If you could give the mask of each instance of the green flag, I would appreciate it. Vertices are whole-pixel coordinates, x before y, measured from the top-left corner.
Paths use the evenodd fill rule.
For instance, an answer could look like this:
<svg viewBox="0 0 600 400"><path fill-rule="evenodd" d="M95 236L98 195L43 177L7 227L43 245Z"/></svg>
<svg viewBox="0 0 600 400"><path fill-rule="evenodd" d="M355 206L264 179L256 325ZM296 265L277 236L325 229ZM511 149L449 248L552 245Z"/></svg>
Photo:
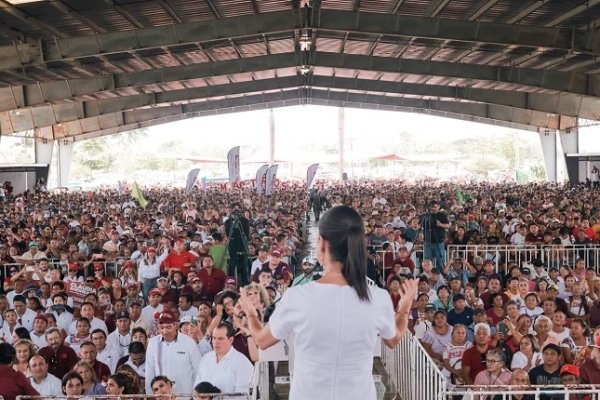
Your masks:
<svg viewBox="0 0 600 400"><path fill-rule="evenodd" d="M456 193L458 201L458 205L461 206L463 206L464 202L464 197L462 192L460 188L461 187L456 186Z"/></svg>
<svg viewBox="0 0 600 400"><path fill-rule="evenodd" d="M144 197L137 183L137 182L134 181L131 194L131 197L137 199L141 207L145 209L147 204L147 200Z"/></svg>
<svg viewBox="0 0 600 400"><path fill-rule="evenodd" d="M517 170L516 171L516 180L517 184L526 184L529 180L529 176L527 173Z"/></svg>

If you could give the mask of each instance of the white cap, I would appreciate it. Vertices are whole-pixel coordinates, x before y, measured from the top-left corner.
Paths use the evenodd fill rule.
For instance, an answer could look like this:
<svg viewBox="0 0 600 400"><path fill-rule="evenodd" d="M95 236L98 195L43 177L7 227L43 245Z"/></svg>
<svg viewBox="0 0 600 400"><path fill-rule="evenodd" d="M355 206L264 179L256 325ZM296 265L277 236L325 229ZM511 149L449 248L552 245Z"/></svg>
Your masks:
<svg viewBox="0 0 600 400"><path fill-rule="evenodd" d="M315 259L309 256L308 256L303 259L302 264L308 263L314 265L312 266L316 265L316 263Z"/></svg>
<svg viewBox="0 0 600 400"><path fill-rule="evenodd" d="M200 243L196 241L192 241L190 244L190 249L193 249L201 246L201 244Z"/></svg>

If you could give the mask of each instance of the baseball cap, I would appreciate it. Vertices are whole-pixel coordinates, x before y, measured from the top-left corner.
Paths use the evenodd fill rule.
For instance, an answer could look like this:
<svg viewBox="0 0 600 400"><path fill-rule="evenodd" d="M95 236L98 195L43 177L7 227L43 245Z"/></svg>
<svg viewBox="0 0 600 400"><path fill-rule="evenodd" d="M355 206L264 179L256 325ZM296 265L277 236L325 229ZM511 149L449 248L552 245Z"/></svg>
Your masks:
<svg viewBox="0 0 600 400"><path fill-rule="evenodd" d="M485 265L493 265L493 261L488 259L487 259L482 263Z"/></svg>
<svg viewBox="0 0 600 400"><path fill-rule="evenodd" d="M403 246L400 246L398 249L398 251L408 251L407 247Z"/></svg>
<svg viewBox="0 0 600 400"><path fill-rule="evenodd" d="M25 292L33 291L37 291L39 288L37 286L33 285L28 285L26 288Z"/></svg>
<svg viewBox="0 0 600 400"><path fill-rule="evenodd" d="M201 243L196 241L192 241L190 244L190 249L192 249L197 248L201 246Z"/></svg>
<svg viewBox="0 0 600 400"><path fill-rule="evenodd" d="M521 274L525 275L529 275L531 274L531 270L529 268L525 267L524 267L522 268L521 269Z"/></svg>
<svg viewBox="0 0 600 400"><path fill-rule="evenodd" d="M69 271L77 271L79 269L78 264L74 263L70 264L69 263L68 270Z"/></svg>
<svg viewBox="0 0 600 400"><path fill-rule="evenodd" d="M174 243L180 242L183 243L183 241L180 237L176 237L178 238L175 238Z"/></svg>
<svg viewBox="0 0 600 400"><path fill-rule="evenodd" d="M152 289L148 292L149 296L158 295L162 296L162 294L160 290L156 288Z"/></svg>
<svg viewBox="0 0 600 400"><path fill-rule="evenodd" d="M147 248L147 252L156 252L156 247L152 246L151 246Z"/></svg>
<svg viewBox="0 0 600 400"><path fill-rule="evenodd" d="M131 261L126 261L125 263L124 261L123 268L130 268L134 267L134 263Z"/></svg>
<svg viewBox="0 0 600 400"><path fill-rule="evenodd" d="M196 326L198 326L198 318L194 316L192 316L186 315L188 316L184 316L180 321L179 326L181 327L183 324L190 323Z"/></svg>
<svg viewBox="0 0 600 400"><path fill-rule="evenodd" d="M275 249L271 251L270 255L274 257L281 257L282 255L282 253L280 249Z"/></svg>
<svg viewBox="0 0 600 400"><path fill-rule="evenodd" d="M197 282L201 282L201 279L197 277L195 277L191 279L190 282L192 284Z"/></svg>
<svg viewBox="0 0 600 400"><path fill-rule="evenodd" d="M401 267L398 275L411 275L411 271L410 268L406 267Z"/></svg>
<svg viewBox="0 0 600 400"><path fill-rule="evenodd" d="M137 288L137 284L135 283L129 283L124 287L127 289Z"/></svg>
<svg viewBox="0 0 600 400"><path fill-rule="evenodd" d="M268 247L263 245L264 246L260 246L258 249L258 251L269 251L269 248Z"/></svg>
<svg viewBox="0 0 600 400"><path fill-rule="evenodd" d="M302 264L310 264L314 266L316 263L313 257L308 256L303 259Z"/></svg>
<svg viewBox="0 0 600 400"><path fill-rule="evenodd" d="M29 243L29 248L36 247L38 247L38 243L34 241L33 241Z"/></svg>
<svg viewBox="0 0 600 400"><path fill-rule="evenodd" d="M159 324L163 324L176 323L177 321L174 314L169 310L166 310L159 314L158 318L158 322Z"/></svg>
<svg viewBox="0 0 600 400"><path fill-rule="evenodd" d="M100 270L104 270L104 266L100 263L95 263L93 268L98 271Z"/></svg>
<svg viewBox="0 0 600 400"><path fill-rule="evenodd" d="M555 291L559 292L559 289L557 285L550 285L547 287L547 291L550 290L557 290Z"/></svg>
<svg viewBox="0 0 600 400"><path fill-rule="evenodd" d="M225 286L236 286L237 288L237 281L235 277L228 277L225 284L227 285Z"/></svg>
<svg viewBox="0 0 600 400"><path fill-rule="evenodd" d="M115 320L123 319L129 319L129 313L126 311L120 311L115 313Z"/></svg>
<svg viewBox="0 0 600 400"><path fill-rule="evenodd" d="M544 264L542 260L538 258L535 259L531 261L532 265L539 267L539 266L543 266Z"/></svg>
<svg viewBox="0 0 600 400"><path fill-rule="evenodd" d="M561 367L560 371L559 376L562 376L564 374L569 374L573 375L577 377L580 377L580 372L578 367L572 364L566 364Z"/></svg>
<svg viewBox="0 0 600 400"><path fill-rule="evenodd" d="M163 280L168 280L166 277L162 276L161 276L157 278L157 282Z"/></svg>
<svg viewBox="0 0 600 400"><path fill-rule="evenodd" d="M432 311L437 311L437 307L434 304L430 303L425 306L425 312Z"/></svg>
<svg viewBox="0 0 600 400"><path fill-rule="evenodd" d="M141 301L140 301L136 299L137 300L132 301L129 306L130 307L139 306L137 307L142 307L142 305Z"/></svg>
<svg viewBox="0 0 600 400"><path fill-rule="evenodd" d="M34 318L34 322L37 319L42 319L48 322L49 320L48 316L44 313L37 313L35 317Z"/></svg>

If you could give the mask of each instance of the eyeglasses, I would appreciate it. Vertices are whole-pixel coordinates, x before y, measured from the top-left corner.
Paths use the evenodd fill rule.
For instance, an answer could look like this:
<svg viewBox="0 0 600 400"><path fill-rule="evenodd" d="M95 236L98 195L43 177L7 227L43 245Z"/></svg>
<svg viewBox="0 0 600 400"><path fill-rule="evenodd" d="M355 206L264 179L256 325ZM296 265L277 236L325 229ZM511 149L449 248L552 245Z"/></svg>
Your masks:
<svg viewBox="0 0 600 400"><path fill-rule="evenodd" d="M95 283L95 281L93 280L86 280L86 283Z"/></svg>
<svg viewBox="0 0 600 400"><path fill-rule="evenodd" d="M496 363L500 363L502 361L498 360L491 359L487 359L486 358L485 363L488 364L492 365Z"/></svg>
<svg viewBox="0 0 600 400"><path fill-rule="evenodd" d="M18 271L16 270L11 270L8 272L12 273L16 273Z"/></svg>

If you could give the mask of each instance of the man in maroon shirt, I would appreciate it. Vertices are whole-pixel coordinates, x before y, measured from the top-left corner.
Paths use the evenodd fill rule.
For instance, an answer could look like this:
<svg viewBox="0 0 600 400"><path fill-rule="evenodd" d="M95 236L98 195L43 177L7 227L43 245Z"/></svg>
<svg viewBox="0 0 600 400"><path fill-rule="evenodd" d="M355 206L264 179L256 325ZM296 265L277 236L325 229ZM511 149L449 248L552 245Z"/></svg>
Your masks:
<svg viewBox="0 0 600 400"><path fill-rule="evenodd" d="M178 303L178 299L177 294L175 290L170 288L167 278L162 276L157 279L157 287L160 291L162 296L161 303L165 305L169 305L169 307Z"/></svg>
<svg viewBox="0 0 600 400"><path fill-rule="evenodd" d="M289 265L281 260L282 256L282 253L280 249L277 248L271 251L269 261L262 266L267 266L271 269L273 273L273 277L277 282L279 284L287 284L289 280L293 278ZM256 283L259 283L260 270L256 270L251 280Z"/></svg>
<svg viewBox="0 0 600 400"><path fill-rule="evenodd" d="M490 301L490 296L495 293L500 293L503 300L503 304L506 304L509 300L508 296L505 293L501 292L502 288L500 282L498 278L493 278L489 280L488 291L480 295L480 299L483 301L485 310L488 310L493 307Z"/></svg>
<svg viewBox="0 0 600 400"><path fill-rule="evenodd" d="M594 345L588 345L592 350L591 354L591 358L583 363L579 368L581 381L581 384L587 384L596 385L600 384L600 338L598 338Z"/></svg>
<svg viewBox="0 0 600 400"><path fill-rule="evenodd" d="M195 276L190 280L188 284L184 286L181 294L188 294L192 295L193 302L193 306L196 307L203 301L208 301L208 294L203 291L204 283L199 277Z"/></svg>
<svg viewBox="0 0 600 400"><path fill-rule="evenodd" d="M50 328L45 333L47 341L49 345L39 350L38 355L44 358L49 367L48 372L60 379L68 372L71 371L74 366L78 361L77 355L73 349L63 344L63 339L58 329L56 328Z"/></svg>
<svg viewBox="0 0 600 400"><path fill-rule="evenodd" d="M214 268L214 262L211 256L206 256L202 262L202 268L198 272L198 277L203 283L203 294L211 303L217 294L222 291L227 280L226 274L221 270L217 268Z"/></svg>
<svg viewBox="0 0 600 400"><path fill-rule="evenodd" d="M415 266L414 262L409 258L409 253L407 247L403 246L400 246L398 250L398 258L396 258L393 262L394 264L399 262L402 266L410 269L410 273L414 275Z"/></svg>
<svg viewBox="0 0 600 400"><path fill-rule="evenodd" d="M489 344L490 340L490 327L485 323L480 323L475 326L474 332L475 340L474 339L475 345L463 353L462 364L462 374L466 385L472 385L478 373L486 369L485 358L487 351L491 350L495 348Z"/></svg>
<svg viewBox="0 0 600 400"><path fill-rule="evenodd" d="M15 349L9 343L0 343L0 395L6 400L15 400L17 396L23 395L30 396L36 396L41 395L32 386L30 380L22 373L13 369L12 364L16 357Z"/></svg>

